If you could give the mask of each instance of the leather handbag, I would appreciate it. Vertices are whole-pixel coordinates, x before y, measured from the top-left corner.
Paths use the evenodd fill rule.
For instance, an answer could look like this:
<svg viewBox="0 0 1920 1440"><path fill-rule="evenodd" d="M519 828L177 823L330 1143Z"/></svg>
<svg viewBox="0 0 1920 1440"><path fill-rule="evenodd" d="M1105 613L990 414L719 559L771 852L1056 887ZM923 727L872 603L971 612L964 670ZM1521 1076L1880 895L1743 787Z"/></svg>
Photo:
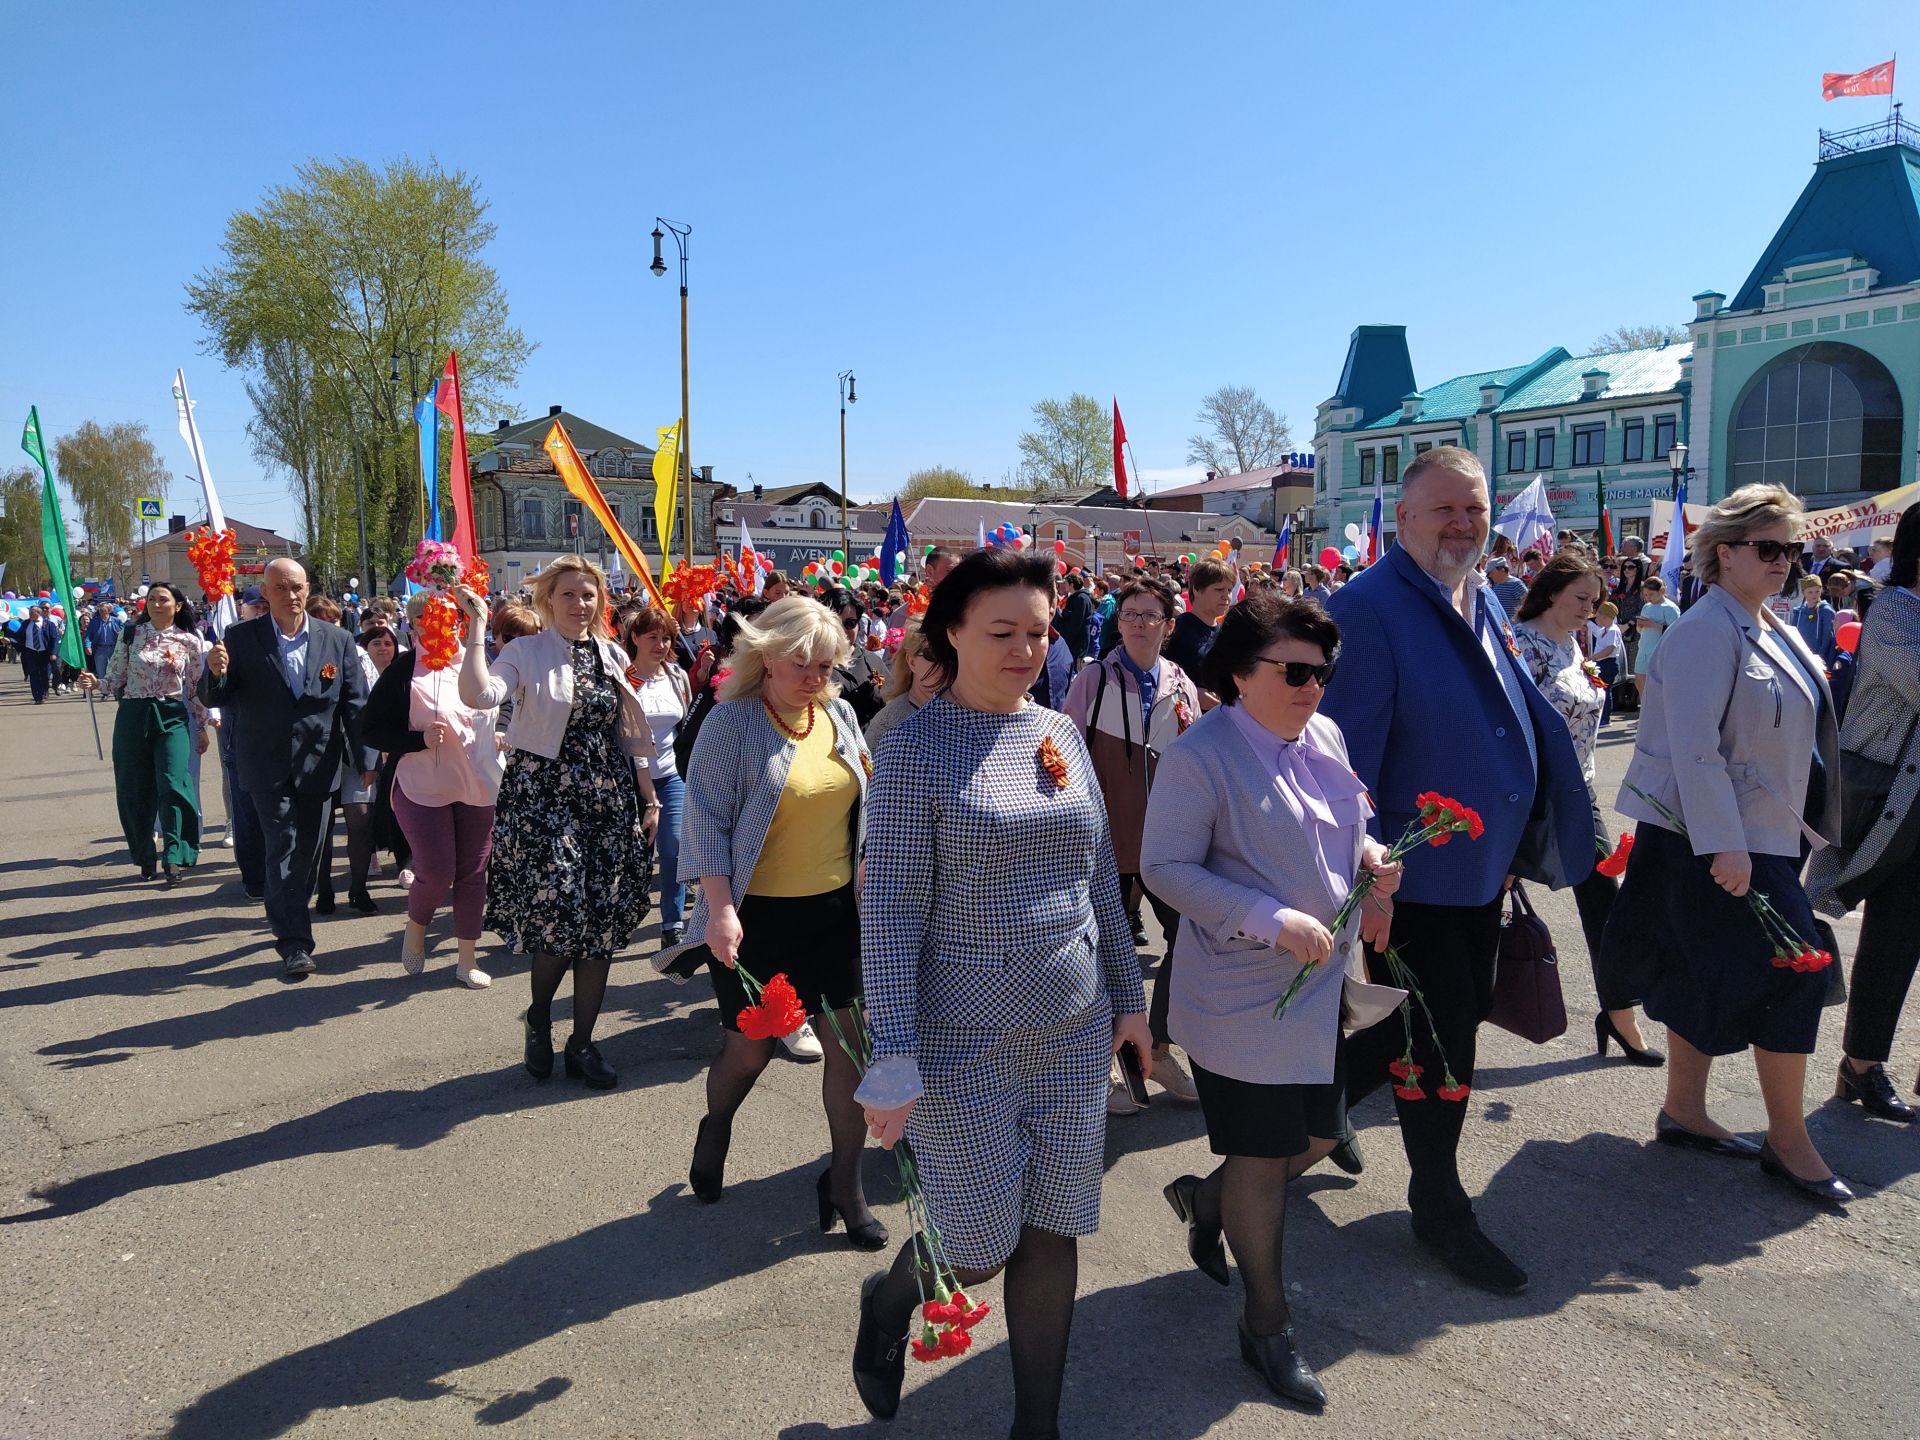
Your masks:
<svg viewBox="0 0 1920 1440"><path fill-rule="evenodd" d="M1489 1021L1535 1044L1545 1044L1567 1031L1567 1018L1554 942L1548 926L1538 917L1517 879L1509 892L1509 904L1500 935L1492 1006Z"/></svg>
<svg viewBox="0 0 1920 1440"><path fill-rule="evenodd" d="M1881 761L1850 750L1843 750L1840 763L1841 811L1841 848L1851 853L1864 844L1873 828L1884 816L1891 818L1886 809L1890 794L1899 772L1899 763ZM1894 752L1896 758L1904 758L1911 746L1920 715L1909 723L1905 739Z"/></svg>

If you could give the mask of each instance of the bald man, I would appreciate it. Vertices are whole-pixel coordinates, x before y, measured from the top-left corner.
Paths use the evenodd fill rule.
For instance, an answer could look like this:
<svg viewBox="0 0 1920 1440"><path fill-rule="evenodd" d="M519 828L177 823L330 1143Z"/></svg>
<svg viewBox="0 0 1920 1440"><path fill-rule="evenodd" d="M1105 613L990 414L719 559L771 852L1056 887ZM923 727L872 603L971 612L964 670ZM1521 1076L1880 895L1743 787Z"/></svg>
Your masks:
<svg viewBox="0 0 1920 1440"><path fill-rule="evenodd" d="M310 619L305 610L309 583L302 563L281 557L270 562L263 578L268 615L234 624L210 650L200 688L202 700L237 718L235 758L240 786L258 815L265 851L265 909L288 980L298 980L315 970L310 910L330 796L346 757L361 755L361 715L368 695L355 640L341 627Z"/></svg>

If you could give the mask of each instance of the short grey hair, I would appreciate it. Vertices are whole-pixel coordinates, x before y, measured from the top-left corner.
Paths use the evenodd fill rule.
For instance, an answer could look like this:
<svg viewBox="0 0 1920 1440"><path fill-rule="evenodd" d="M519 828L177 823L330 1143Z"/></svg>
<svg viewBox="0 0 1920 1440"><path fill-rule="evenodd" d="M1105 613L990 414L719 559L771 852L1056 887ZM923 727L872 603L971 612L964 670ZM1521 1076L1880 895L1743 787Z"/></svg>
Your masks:
<svg viewBox="0 0 1920 1440"><path fill-rule="evenodd" d="M1445 470L1457 473L1486 484L1487 478L1484 466L1473 452L1462 447L1450 445L1440 445L1417 455L1401 474L1401 494L1406 495L1409 486L1420 476L1431 470Z"/></svg>
<svg viewBox="0 0 1920 1440"><path fill-rule="evenodd" d="M1785 524L1792 536L1805 509L1803 501L1780 485L1755 483L1738 488L1716 504L1691 536L1692 573L1703 584L1717 584L1721 576L1717 546L1742 542L1758 531Z"/></svg>

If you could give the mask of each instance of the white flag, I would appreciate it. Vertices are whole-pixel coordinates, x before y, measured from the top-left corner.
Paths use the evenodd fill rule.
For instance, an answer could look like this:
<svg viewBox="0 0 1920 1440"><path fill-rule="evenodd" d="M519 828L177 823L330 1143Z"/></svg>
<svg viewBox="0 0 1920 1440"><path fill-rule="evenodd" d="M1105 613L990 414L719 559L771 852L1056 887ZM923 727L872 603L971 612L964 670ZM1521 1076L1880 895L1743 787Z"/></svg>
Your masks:
<svg viewBox="0 0 1920 1440"><path fill-rule="evenodd" d="M1537 539L1544 538L1551 543L1555 534L1555 521L1547 500L1544 477L1538 476L1501 511L1492 528L1494 532L1505 536L1522 552Z"/></svg>
<svg viewBox="0 0 1920 1440"><path fill-rule="evenodd" d="M227 529L228 524L207 464L182 369L177 369L173 388L179 431L189 450L203 487L210 528L217 532ZM211 626L216 640L222 636L226 627L238 620L237 609L233 595L221 596L211 618Z"/></svg>
<svg viewBox="0 0 1920 1440"><path fill-rule="evenodd" d="M759 562L758 557L743 517L739 521L739 562L743 567L747 567L751 576L752 588L750 593L757 596L762 593L764 582L764 571Z"/></svg>

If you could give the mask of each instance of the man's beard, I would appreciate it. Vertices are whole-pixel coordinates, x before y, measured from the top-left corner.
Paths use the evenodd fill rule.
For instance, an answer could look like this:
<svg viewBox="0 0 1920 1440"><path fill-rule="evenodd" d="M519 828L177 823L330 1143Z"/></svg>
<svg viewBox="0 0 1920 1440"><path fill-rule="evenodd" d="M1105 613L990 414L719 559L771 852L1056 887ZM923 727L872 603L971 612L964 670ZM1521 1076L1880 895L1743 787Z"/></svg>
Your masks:
<svg viewBox="0 0 1920 1440"><path fill-rule="evenodd" d="M1473 568L1484 547L1484 543L1467 540L1443 540L1437 543L1431 556L1422 562L1422 566L1433 578L1451 589L1457 588Z"/></svg>

